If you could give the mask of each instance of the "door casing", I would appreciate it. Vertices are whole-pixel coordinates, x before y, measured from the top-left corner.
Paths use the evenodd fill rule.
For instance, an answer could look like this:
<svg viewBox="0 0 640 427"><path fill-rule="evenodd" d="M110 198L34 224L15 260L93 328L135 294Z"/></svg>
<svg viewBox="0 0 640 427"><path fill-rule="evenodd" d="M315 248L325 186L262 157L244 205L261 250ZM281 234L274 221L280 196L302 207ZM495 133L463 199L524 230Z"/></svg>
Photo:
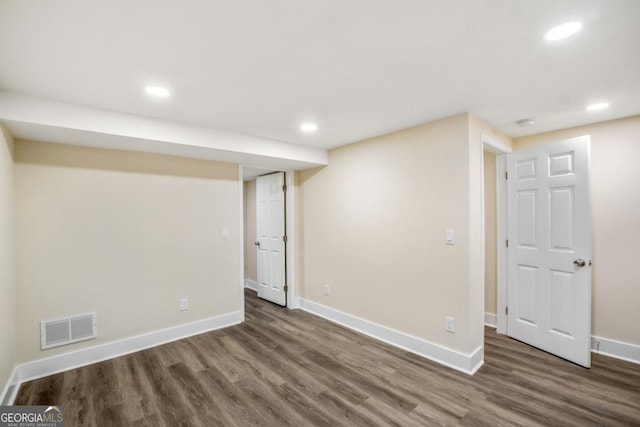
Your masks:
<svg viewBox="0 0 640 427"><path fill-rule="evenodd" d="M497 303L496 307L497 313L497 332L503 334L507 335L507 319L504 314L507 306L507 265L508 255L505 244L507 237L507 189L505 176L506 170L506 156L513 151L511 148L492 137L488 135L482 134L481 138L483 149L496 154L496 170L489 173L496 173L496 185L497 241ZM482 194L483 206L482 212L483 218L482 224L483 248L485 235L484 224L484 185ZM485 172L483 163L483 181ZM484 265L484 250L483 253L483 267Z"/></svg>

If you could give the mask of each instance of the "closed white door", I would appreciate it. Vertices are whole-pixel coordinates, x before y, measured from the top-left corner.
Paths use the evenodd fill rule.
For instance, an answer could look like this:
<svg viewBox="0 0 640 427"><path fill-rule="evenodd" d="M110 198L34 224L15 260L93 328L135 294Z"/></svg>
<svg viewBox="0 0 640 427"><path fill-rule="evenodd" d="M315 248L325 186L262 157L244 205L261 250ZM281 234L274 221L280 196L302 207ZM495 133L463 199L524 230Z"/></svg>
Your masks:
<svg viewBox="0 0 640 427"><path fill-rule="evenodd" d="M589 136L584 136L513 153L508 156L508 335L519 340L586 367L590 366L591 302L591 235L589 173Z"/></svg>
<svg viewBox="0 0 640 427"><path fill-rule="evenodd" d="M283 171L272 174L258 177L256 182L257 230L257 264L258 296L280 305L286 306L285 257L285 193L284 189L285 177Z"/></svg>

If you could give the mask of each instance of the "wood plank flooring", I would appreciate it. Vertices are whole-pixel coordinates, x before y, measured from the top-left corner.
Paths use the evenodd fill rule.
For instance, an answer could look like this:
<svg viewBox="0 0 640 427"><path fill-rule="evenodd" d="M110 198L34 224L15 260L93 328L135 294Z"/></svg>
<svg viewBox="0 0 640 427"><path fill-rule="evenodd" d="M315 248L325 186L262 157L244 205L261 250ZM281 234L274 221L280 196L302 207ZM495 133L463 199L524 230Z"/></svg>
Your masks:
<svg viewBox="0 0 640 427"><path fill-rule="evenodd" d="M486 330L485 365L472 377L361 335L299 310L289 311L258 299L251 291L246 292L246 323L22 384L15 403L21 405L64 404L66 426L308 426L414 426L451 425L640 426L640 366L597 355L593 355L593 368L585 369L495 333L491 328Z"/></svg>

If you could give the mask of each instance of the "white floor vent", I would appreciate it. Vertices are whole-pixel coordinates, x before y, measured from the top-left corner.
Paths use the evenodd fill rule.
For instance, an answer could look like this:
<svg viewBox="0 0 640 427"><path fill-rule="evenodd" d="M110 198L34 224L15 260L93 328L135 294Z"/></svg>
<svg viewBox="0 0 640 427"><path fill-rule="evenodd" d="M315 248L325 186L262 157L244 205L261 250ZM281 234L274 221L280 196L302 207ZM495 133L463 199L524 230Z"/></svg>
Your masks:
<svg viewBox="0 0 640 427"><path fill-rule="evenodd" d="M47 349L90 339L96 338L97 334L96 312L77 315L67 318L50 320L41 322L41 349Z"/></svg>

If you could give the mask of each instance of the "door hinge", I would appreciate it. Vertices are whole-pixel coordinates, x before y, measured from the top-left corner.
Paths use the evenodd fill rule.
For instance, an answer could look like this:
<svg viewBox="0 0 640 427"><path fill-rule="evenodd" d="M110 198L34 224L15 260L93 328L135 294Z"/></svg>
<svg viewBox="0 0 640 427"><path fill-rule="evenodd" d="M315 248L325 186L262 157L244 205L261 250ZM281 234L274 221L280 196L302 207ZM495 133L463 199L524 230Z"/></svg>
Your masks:
<svg viewBox="0 0 640 427"><path fill-rule="evenodd" d="M288 241L288 239L287 235L284 235L283 238L283 242L287 243L286 242Z"/></svg>
<svg viewBox="0 0 640 427"><path fill-rule="evenodd" d="M286 284L283 288L285 293L288 292L288 287Z"/></svg>
<svg viewBox="0 0 640 427"><path fill-rule="evenodd" d="M509 245L509 241L507 238L506 242L506 246L508 249Z"/></svg>
<svg viewBox="0 0 640 427"><path fill-rule="evenodd" d="M508 173L509 172L505 171L505 180L508 180Z"/></svg>
<svg viewBox="0 0 640 427"><path fill-rule="evenodd" d="M508 307L509 306L505 307L505 314L508 315L509 311Z"/></svg>
<svg viewBox="0 0 640 427"><path fill-rule="evenodd" d="M285 183L282 187L282 191L284 192L288 191L286 190L288 189L286 184Z"/></svg>

